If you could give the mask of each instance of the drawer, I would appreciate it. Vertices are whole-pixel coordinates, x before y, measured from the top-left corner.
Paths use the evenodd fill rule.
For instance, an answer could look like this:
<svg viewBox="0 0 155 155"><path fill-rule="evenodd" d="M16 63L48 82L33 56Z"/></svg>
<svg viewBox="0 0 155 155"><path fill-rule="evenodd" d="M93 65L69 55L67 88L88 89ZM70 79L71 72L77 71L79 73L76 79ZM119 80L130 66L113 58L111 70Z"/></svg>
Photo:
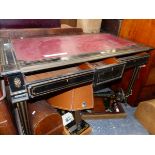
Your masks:
<svg viewBox="0 0 155 155"><path fill-rule="evenodd" d="M52 72L43 73L38 75L32 75L35 76L27 79L31 80L29 79L33 80L31 83L27 84L29 94L30 98L33 98L42 95L50 93L53 93L57 91L63 90L67 88L77 87L78 86L84 84L93 82L94 73L94 69L82 68L79 66L75 66L77 67L68 68L61 70L54 71L54 73ZM58 76L53 76L56 75Z"/></svg>
<svg viewBox="0 0 155 155"><path fill-rule="evenodd" d="M114 58L110 58L106 59L99 61L91 63L92 67L93 68L95 69L94 80L94 86L95 86L109 82L117 79L121 78L124 71L124 70L126 63L124 62L119 62L118 59Z"/></svg>

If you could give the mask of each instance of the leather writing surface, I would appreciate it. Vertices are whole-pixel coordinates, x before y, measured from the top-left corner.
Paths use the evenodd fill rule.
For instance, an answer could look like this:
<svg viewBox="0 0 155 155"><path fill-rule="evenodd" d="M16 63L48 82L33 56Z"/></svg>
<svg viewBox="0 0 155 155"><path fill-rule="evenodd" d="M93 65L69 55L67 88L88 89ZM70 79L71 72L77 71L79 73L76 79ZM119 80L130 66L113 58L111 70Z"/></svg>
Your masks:
<svg viewBox="0 0 155 155"><path fill-rule="evenodd" d="M48 37L32 38L16 39L12 39L12 43L18 60L31 61L35 61L44 59L49 58L59 58L64 57L75 56L81 54L100 52L104 50L121 49L132 46L132 45L136 45L135 43L113 36L109 34L93 34L89 35L60 36Z"/></svg>

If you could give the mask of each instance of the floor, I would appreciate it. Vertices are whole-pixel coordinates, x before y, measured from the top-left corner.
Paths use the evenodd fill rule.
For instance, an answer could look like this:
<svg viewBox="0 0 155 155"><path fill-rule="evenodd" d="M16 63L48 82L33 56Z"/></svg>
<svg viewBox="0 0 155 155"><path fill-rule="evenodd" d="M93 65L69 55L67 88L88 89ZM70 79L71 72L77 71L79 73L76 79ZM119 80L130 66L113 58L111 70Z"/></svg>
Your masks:
<svg viewBox="0 0 155 155"><path fill-rule="evenodd" d="M134 114L136 108L130 107L128 104L127 106L123 106L124 109L127 114L127 116L126 118L116 119L110 119L92 120L87 120L87 121L90 125L92 128L92 135L147 135L149 134L137 120L135 119Z"/></svg>

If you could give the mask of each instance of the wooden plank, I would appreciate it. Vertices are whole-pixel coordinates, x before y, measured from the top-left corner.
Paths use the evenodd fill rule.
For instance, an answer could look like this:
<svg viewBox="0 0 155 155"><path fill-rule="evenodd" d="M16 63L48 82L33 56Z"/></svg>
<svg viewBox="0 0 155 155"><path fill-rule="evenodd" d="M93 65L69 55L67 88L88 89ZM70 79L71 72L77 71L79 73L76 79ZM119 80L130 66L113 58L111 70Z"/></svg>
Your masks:
<svg viewBox="0 0 155 155"><path fill-rule="evenodd" d="M32 28L28 29L4 29L0 30L0 37L3 38L7 37L12 38L19 38L24 37L22 38L31 37L48 36L53 35L65 35L78 34L82 34L83 32L81 28Z"/></svg>
<svg viewBox="0 0 155 155"><path fill-rule="evenodd" d="M75 27L77 26L77 19L61 19L60 22L61 20L61 24L65 24L70 26Z"/></svg>
<svg viewBox="0 0 155 155"><path fill-rule="evenodd" d="M86 120L91 119L111 119L122 118L126 118L127 116L127 114L125 113L120 113L116 114L118 113L112 114L107 113L109 114L102 113L104 114L99 113L101 114L97 113L93 113L91 114L86 115L88 114L86 114L82 115L82 119Z"/></svg>

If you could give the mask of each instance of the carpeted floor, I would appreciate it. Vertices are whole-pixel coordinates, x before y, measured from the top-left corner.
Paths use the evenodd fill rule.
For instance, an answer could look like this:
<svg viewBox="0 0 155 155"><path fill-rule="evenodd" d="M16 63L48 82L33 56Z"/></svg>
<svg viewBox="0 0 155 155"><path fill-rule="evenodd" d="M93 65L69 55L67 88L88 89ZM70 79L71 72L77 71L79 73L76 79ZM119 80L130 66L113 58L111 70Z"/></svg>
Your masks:
<svg viewBox="0 0 155 155"><path fill-rule="evenodd" d="M123 106L124 109L127 114L127 116L126 118L118 119L109 119L91 120L85 120L91 125L92 129L92 135L147 135L149 134L137 120L135 119L134 114L136 108L135 108L128 106Z"/></svg>

